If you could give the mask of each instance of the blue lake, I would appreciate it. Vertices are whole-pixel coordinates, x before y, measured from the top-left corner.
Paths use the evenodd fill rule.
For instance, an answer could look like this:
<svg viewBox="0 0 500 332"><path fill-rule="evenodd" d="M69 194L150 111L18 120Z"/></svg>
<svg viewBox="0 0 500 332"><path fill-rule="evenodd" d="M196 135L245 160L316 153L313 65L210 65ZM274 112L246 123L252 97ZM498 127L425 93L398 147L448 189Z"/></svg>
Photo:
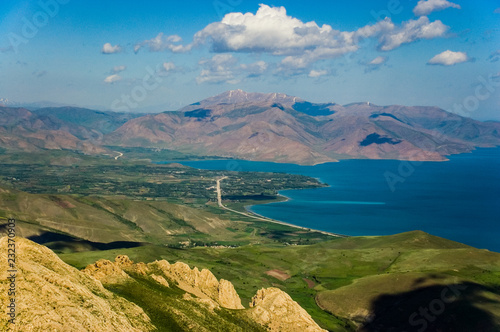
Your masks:
<svg viewBox="0 0 500 332"><path fill-rule="evenodd" d="M320 230L349 235L388 235L413 230L419 230L477 247L500 252L500 148L482 148L471 153L452 156L448 162L405 162L393 160L349 160L312 166L234 160L188 161L180 163L196 168L226 170L280 172L308 175L317 178L331 186L325 188L298 190L287 190L279 192L291 199L285 202L252 206L249 210L264 216L297 225Z"/></svg>

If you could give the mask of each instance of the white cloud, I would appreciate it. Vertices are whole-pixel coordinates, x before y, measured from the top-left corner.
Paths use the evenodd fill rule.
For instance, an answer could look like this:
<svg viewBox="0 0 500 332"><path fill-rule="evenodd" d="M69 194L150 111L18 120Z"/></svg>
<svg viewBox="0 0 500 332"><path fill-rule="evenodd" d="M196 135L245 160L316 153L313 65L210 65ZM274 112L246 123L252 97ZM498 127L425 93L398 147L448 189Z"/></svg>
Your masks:
<svg viewBox="0 0 500 332"><path fill-rule="evenodd" d="M168 72L175 70L176 68L175 64L172 62L164 62L162 66L165 71Z"/></svg>
<svg viewBox="0 0 500 332"><path fill-rule="evenodd" d="M198 84L205 83L221 83L226 82L232 84L238 83L245 78L252 78L259 77L267 71L269 67L267 63L262 60L247 64L238 64L239 60L232 55L226 53L224 54L217 54L210 59L202 59L199 63L203 68L200 74L196 79Z"/></svg>
<svg viewBox="0 0 500 332"><path fill-rule="evenodd" d="M126 70L127 67L123 65L119 66L115 66L111 71L112 74L116 74L125 70Z"/></svg>
<svg viewBox="0 0 500 332"><path fill-rule="evenodd" d="M308 77L315 78L326 75L328 72L325 70L311 70L308 75Z"/></svg>
<svg viewBox="0 0 500 332"><path fill-rule="evenodd" d="M207 37L211 39L212 47L215 52L267 52L276 55L291 54L300 52L305 48L316 47L320 45L331 46L335 43L334 38L339 32L332 29L332 27L326 24L320 27L313 21L305 23L295 18L288 16L284 7L271 7L261 4L256 14L248 13L230 13L224 16L221 22L216 22L209 25L195 35L195 40L202 43Z"/></svg>
<svg viewBox="0 0 500 332"><path fill-rule="evenodd" d="M248 77L257 77L263 74L268 68L268 64L264 61L261 60L254 63L248 64L242 64L240 65L240 69L245 72L248 73Z"/></svg>
<svg viewBox="0 0 500 332"><path fill-rule="evenodd" d="M309 67L311 63L324 59L332 59L358 50L360 40L367 38L379 38L380 49L387 51L420 39L429 39L443 36L449 28L440 21L430 22L427 17L422 17L416 20L411 20L398 27L389 18L350 32L336 30L326 24L319 26L313 21L305 23L298 19L287 15L285 7L272 7L261 4L256 14L250 13L228 13L221 21L210 24L202 30L196 33L193 45L199 45L208 41L211 45L212 51L220 53L229 52L260 53L267 53L279 56L286 56L281 63L282 70L286 70L291 68L302 69Z"/></svg>
<svg viewBox="0 0 500 332"><path fill-rule="evenodd" d="M381 35L379 39L380 44L379 46L382 51L389 51L399 47L403 44L409 43L423 39L431 39L444 36L450 27L444 25L439 19L431 23L427 17L423 16L415 20L410 20L402 24L402 26L390 32Z"/></svg>
<svg viewBox="0 0 500 332"><path fill-rule="evenodd" d="M448 50L447 50L435 56L427 62L429 63L427 64L434 65L438 65L449 66L454 65L460 63L471 61L471 60L467 55L465 52L455 52Z"/></svg>
<svg viewBox="0 0 500 332"><path fill-rule="evenodd" d="M118 45L113 46L109 43L105 43L101 51L104 54L109 54L118 53L122 51L122 48Z"/></svg>
<svg viewBox="0 0 500 332"><path fill-rule="evenodd" d="M234 52L268 54L283 57L276 71L287 74L310 74L312 64L318 61L337 58L358 51L362 40L368 38L377 38L379 42L379 50L390 51L402 45L423 39L430 39L444 36L449 28L439 20L432 22L426 17L408 21L400 25L395 25L390 18L365 26L354 31L339 31L326 24L319 26L315 21L305 22L288 15L284 7L273 7L261 4L256 13L244 13L234 12L227 14L218 22L211 23L194 35L193 42L186 45L182 45L182 40L178 35L165 36L161 33L153 39L144 41L135 45L134 51L138 52L141 48L146 47L152 52L167 50L174 52L186 52L191 50L195 47L208 44L214 53L225 53ZM197 81L209 81L205 76L200 76ZM210 77L212 71L205 68L206 77Z"/></svg>
<svg viewBox="0 0 500 332"><path fill-rule="evenodd" d="M362 38L377 33L393 24L387 20L361 29L357 32L342 32L334 29L329 25L318 26L314 21L304 23L298 19L287 15L285 7L272 7L261 4L256 14L250 13L228 13L220 22L216 22L209 25L195 35L195 44L200 44L210 40L212 51L221 53L226 52L267 53L278 56L287 56L282 63L283 67L300 68L305 68L311 63L319 60L338 57L358 50L358 41Z"/></svg>
<svg viewBox="0 0 500 332"><path fill-rule="evenodd" d="M387 61L387 57L379 56L375 58L369 62L369 65L380 65L386 62Z"/></svg>
<svg viewBox="0 0 500 332"><path fill-rule="evenodd" d="M166 50L176 53L181 53L186 52L191 50L194 44L190 44L185 46L181 45L182 39L180 36L176 35L164 36L164 33L159 33L155 38L138 43L134 47L134 52L137 53L140 49L144 47L148 47L150 52L158 52Z"/></svg>
<svg viewBox="0 0 500 332"><path fill-rule="evenodd" d="M202 60L198 63L204 67L196 80L198 84L205 83L221 83L230 81L235 82L234 67L238 60L230 54L217 54L210 59Z"/></svg>
<svg viewBox="0 0 500 332"><path fill-rule="evenodd" d="M116 74L112 74L114 75L107 76L104 80L105 83L111 84L115 82L119 81L123 78L122 77Z"/></svg>
<svg viewBox="0 0 500 332"><path fill-rule="evenodd" d="M452 7L452 8L461 9L461 6L457 4L450 2L446 0L420 0L417 4L417 5L413 10L414 14L418 16L422 16L429 15L430 13Z"/></svg>
<svg viewBox="0 0 500 332"><path fill-rule="evenodd" d="M377 70L380 68L387 62L388 58L389 57L381 56L377 56L377 57L373 59L369 62L363 64L367 64L366 65L364 72L367 73Z"/></svg>

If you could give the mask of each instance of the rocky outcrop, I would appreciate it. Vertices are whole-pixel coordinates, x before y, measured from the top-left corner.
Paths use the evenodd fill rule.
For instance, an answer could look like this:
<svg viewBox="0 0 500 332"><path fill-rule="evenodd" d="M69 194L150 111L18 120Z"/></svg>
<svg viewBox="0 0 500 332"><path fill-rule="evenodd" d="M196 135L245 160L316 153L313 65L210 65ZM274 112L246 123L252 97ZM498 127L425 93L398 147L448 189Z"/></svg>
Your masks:
<svg viewBox="0 0 500 332"><path fill-rule="evenodd" d="M327 331L320 328L306 311L286 293L277 288L269 288L265 289L260 289L250 302L251 309L250 314L253 319L260 324L268 328L269 331L306 332L312 332Z"/></svg>
<svg viewBox="0 0 500 332"><path fill-rule="evenodd" d="M242 309L244 308L241 303L241 301L232 283L226 280L221 279L218 286L218 301L221 306L226 308L237 309Z"/></svg>
<svg viewBox="0 0 500 332"><path fill-rule="evenodd" d="M92 264L87 266L82 272L95 278L100 281L104 283L115 283L122 282L129 278L127 274L123 271L118 263L109 261L109 260L102 259Z"/></svg>
<svg viewBox="0 0 500 332"><path fill-rule="evenodd" d="M0 314L0 330L23 331L149 331L154 329L149 318L140 307L106 290L98 280L68 265L62 261L49 249L25 239L17 237L16 242L16 314L15 325L11 325L7 320L8 316ZM5 309L10 298L8 291L9 285L7 267L8 238L3 236L0 240L0 305ZM109 269L107 264L100 264L99 273L106 271L116 272L113 268Z"/></svg>
<svg viewBox="0 0 500 332"><path fill-rule="evenodd" d="M158 270L162 272L166 278L171 280L176 283L178 287L201 298L207 298L214 301L224 308L233 309L244 309L241 303L241 299L235 290L231 282L223 279L219 280L208 270L203 268L200 272L196 267L192 269L186 264L178 261L174 264L169 264L165 259L148 264L148 267L153 270Z"/></svg>
<svg viewBox="0 0 500 332"><path fill-rule="evenodd" d="M88 266L81 271L105 283L115 283L125 281L129 277L126 272L136 273L144 276L148 276L165 287L169 287L170 283L176 284L180 288L189 293L201 299L214 301L218 305L225 308L232 309L244 309L240 298L231 282L223 279L219 281L207 268L200 271L196 267L192 269L185 263L179 262L172 264L165 260L157 261L147 264L141 262L134 264L126 255L118 255L114 262L107 260L100 260L95 263Z"/></svg>

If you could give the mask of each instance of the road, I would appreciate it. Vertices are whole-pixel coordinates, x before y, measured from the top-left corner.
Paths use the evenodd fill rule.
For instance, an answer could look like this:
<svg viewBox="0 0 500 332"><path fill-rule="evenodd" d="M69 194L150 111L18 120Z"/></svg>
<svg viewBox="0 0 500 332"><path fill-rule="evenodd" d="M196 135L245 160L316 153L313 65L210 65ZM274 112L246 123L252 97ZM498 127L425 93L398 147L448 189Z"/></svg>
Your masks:
<svg viewBox="0 0 500 332"><path fill-rule="evenodd" d="M309 231L313 231L317 232L331 236L340 237L346 237L348 236L323 231L315 230L308 228L295 225L280 221L255 215L234 210L227 207L222 204L222 196L221 189L220 185L221 181L227 178L225 175L224 177L216 179L216 186L217 198L218 206L226 210L251 218L263 221L275 223L304 230Z"/></svg>
<svg viewBox="0 0 500 332"><path fill-rule="evenodd" d="M221 181L227 178L227 176L225 176L221 178L216 180L216 184L217 198L219 207L224 208L225 208L222 204L221 194L220 181Z"/></svg>

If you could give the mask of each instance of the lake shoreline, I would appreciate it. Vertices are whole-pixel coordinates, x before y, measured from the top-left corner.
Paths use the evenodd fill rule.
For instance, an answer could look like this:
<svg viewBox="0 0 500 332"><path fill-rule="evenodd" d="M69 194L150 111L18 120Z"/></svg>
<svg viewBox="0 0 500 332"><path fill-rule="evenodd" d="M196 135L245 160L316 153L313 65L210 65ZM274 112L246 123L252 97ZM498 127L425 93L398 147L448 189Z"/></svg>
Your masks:
<svg viewBox="0 0 500 332"><path fill-rule="evenodd" d="M419 229L430 234L479 248L483 248L500 253L500 247L497 240L500 230L500 225L496 221L500 211L499 199L500 187L500 148L496 148L478 148L470 153L452 155L447 163L437 162L427 162L411 164L395 160L342 160L338 163L329 163L313 166L301 166L294 164L281 164L263 162L237 161L240 170L245 171L276 172L309 176L320 180L326 187L279 192L281 201L267 202L249 202L245 210L274 220L285 220L289 223L352 236L370 236L394 234ZM226 170L226 161L217 162L192 162L186 164L196 168ZM385 174L393 174L398 181L391 184ZM401 170L402 165L412 168ZM386 204L373 204L380 201Z"/></svg>

